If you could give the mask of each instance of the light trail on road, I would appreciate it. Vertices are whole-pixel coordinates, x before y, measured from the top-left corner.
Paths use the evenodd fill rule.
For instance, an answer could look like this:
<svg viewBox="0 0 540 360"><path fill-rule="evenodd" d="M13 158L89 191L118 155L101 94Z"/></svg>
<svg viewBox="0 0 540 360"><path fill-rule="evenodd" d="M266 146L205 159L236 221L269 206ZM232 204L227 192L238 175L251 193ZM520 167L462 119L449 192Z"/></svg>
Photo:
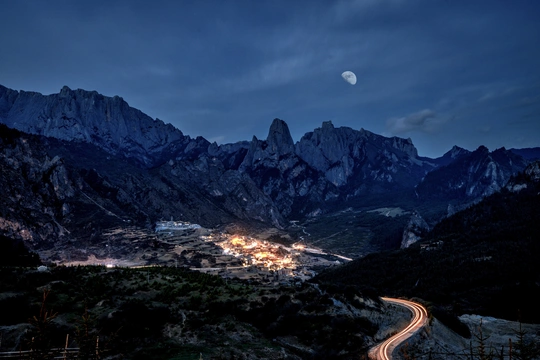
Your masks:
<svg viewBox="0 0 540 360"><path fill-rule="evenodd" d="M370 359L383 360L388 360L392 359L392 354L395 348L410 337L417 331L423 327L427 320L427 311L424 306L410 301L399 299L382 297L382 300L389 303L405 307L412 312L413 317L409 325L393 336L373 348L370 352Z"/></svg>

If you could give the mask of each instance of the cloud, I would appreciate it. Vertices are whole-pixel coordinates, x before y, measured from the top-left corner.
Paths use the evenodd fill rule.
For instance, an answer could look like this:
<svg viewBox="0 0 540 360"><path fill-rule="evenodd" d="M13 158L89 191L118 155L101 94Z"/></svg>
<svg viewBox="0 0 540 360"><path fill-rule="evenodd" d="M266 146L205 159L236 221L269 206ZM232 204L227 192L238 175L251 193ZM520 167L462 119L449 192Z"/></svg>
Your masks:
<svg viewBox="0 0 540 360"><path fill-rule="evenodd" d="M521 99L520 98L519 105L522 106L527 106L534 105L538 103L540 103L540 95L536 96L528 96Z"/></svg>
<svg viewBox="0 0 540 360"><path fill-rule="evenodd" d="M509 87L501 88L493 90L490 90L483 94L478 100L478 102L482 102L494 100L507 96L511 95L522 89L520 87L512 86Z"/></svg>
<svg viewBox="0 0 540 360"><path fill-rule="evenodd" d="M401 134L413 131L429 132L433 131L433 127L436 122L434 121L437 115L435 112L429 109L425 109L409 115L405 117L396 118L392 118L388 119L386 126L388 131L393 134Z"/></svg>
<svg viewBox="0 0 540 360"><path fill-rule="evenodd" d="M492 130L492 126L488 125L481 125L477 127L477 131L481 132L482 133L488 133Z"/></svg>

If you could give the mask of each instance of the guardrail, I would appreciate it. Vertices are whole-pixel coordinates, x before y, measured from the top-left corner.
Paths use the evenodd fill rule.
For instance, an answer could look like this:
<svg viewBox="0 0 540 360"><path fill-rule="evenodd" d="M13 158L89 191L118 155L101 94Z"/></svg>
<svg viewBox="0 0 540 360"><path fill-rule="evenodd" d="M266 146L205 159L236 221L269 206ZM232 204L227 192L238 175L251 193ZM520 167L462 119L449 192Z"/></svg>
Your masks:
<svg viewBox="0 0 540 360"><path fill-rule="evenodd" d="M79 359L80 348L72 348L68 347L69 341L69 334L66 335L65 347L61 348L41 349L35 349L14 351L0 352L0 359L18 359L23 360L30 359L28 360L37 359L62 359L64 360ZM91 351L91 353L84 354L84 358L91 360L99 360L101 357L102 351L99 347L99 335L96 339L95 347ZM0 346L1 344L1 333L0 335ZM34 338L33 337L32 342L33 344Z"/></svg>
<svg viewBox="0 0 540 360"><path fill-rule="evenodd" d="M38 357L42 358L53 359L77 359L79 352L79 348L54 348L45 352L37 351L33 350L0 352L0 359L33 359ZM100 356L96 354L91 358L98 359Z"/></svg>

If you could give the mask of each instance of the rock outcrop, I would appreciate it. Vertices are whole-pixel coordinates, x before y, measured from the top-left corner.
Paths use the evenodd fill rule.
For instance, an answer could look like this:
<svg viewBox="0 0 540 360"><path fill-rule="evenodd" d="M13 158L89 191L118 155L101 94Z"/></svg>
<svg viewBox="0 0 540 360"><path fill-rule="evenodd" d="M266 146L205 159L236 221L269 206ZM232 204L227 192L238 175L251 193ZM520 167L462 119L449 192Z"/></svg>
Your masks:
<svg viewBox="0 0 540 360"><path fill-rule="evenodd" d="M337 198L338 193L335 187L324 179L324 175L304 162L295 152L294 144L286 123L279 119L275 119L271 126L266 140L260 140L254 137L239 169L250 176L258 187L263 191L265 195L272 199L283 216L287 217L294 213L302 216L312 211L314 206L318 206L326 201Z"/></svg>
<svg viewBox="0 0 540 360"><path fill-rule="evenodd" d="M428 171L433 169L435 165L418 157L416 149L411 140L394 137L388 138L372 133L363 129L357 131L347 127L336 128L328 121L323 123L322 127L305 134L296 145L296 152L300 158L313 168L324 173L327 180L338 187L348 186L354 188L353 193L359 194L364 189L375 186L387 189L392 188L414 186Z"/></svg>
<svg viewBox="0 0 540 360"><path fill-rule="evenodd" d="M513 192L518 192L522 190L527 189L531 184L540 183L540 161L535 161L527 166L523 172L516 175L511 178L505 187L509 190Z"/></svg>
<svg viewBox="0 0 540 360"><path fill-rule="evenodd" d="M419 213L415 211L412 215L403 232L402 240L400 248L406 248L413 244L422 239L422 235L429 231L429 226L425 220L421 217Z"/></svg>

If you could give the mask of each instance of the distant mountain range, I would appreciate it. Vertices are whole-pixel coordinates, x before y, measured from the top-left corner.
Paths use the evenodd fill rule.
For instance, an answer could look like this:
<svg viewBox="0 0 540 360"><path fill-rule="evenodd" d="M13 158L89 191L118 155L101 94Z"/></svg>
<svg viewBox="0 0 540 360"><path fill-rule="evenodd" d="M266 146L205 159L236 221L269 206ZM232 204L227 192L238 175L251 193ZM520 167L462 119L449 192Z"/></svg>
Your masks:
<svg viewBox="0 0 540 360"><path fill-rule="evenodd" d="M539 149L498 149L490 153L484 146L472 152L456 147L438 159L419 157L411 139L381 136L363 129L336 128L329 120L294 143L286 123L278 118L272 122L267 138L220 145L199 137L193 139L171 125L150 117L131 107L121 97L106 97L94 91L74 90L64 86L59 94L45 95L33 92L16 91L0 86L0 121L3 125L0 148L2 175L0 185L8 195L1 200L0 235L26 239L37 244L59 237L68 238L78 236L98 238L102 228L128 222L147 227L159 219L172 217L211 227L234 221L264 224L281 228L286 227L289 220L303 219L349 207L384 206L392 201L413 209L421 202L460 206L471 203L504 187L511 177L526 167L539 153ZM426 214L437 221L445 214Z"/></svg>
<svg viewBox="0 0 540 360"><path fill-rule="evenodd" d="M529 162L527 159L503 148L490 152L485 146L480 146L477 150L470 152L461 149L451 162L429 173L425 177L418 185L416 189L421 198L434 198L453 199L466 198L477 199L495 193L505 186L511 176L523 170Z"/></svg>

